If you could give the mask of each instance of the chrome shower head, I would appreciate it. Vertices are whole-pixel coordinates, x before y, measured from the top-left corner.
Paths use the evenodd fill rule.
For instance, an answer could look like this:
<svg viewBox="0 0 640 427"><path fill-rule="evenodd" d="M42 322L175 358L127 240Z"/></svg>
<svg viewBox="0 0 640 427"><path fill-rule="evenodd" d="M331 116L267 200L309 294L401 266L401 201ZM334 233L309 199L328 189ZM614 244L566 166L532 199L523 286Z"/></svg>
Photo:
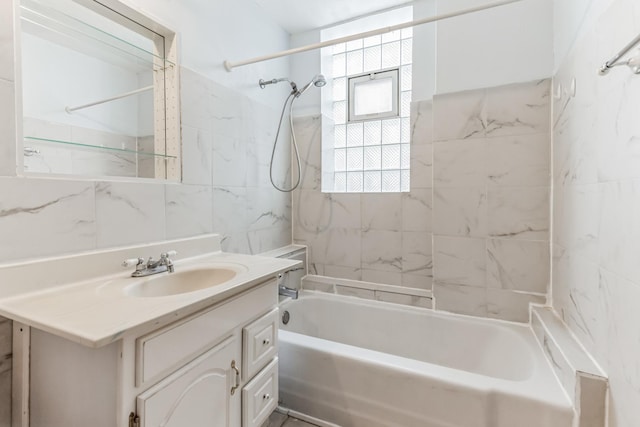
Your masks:
<svg viewBox="0 0 640 427"><path fill-rule="evenodd" d="M308 83L300 90L297 92L295 96L298 97L302 95L312 84L316 87L322 87L326 85L326 79L323 74L319 74L315 76L314 76L312 80Z"/></svg>
<svg viewBox="0 0 640 427"><path fill-rule="evenodd" d="M326 78L321 74L317 74L312 81L316 87L322 87L326 85Z"/></svg>

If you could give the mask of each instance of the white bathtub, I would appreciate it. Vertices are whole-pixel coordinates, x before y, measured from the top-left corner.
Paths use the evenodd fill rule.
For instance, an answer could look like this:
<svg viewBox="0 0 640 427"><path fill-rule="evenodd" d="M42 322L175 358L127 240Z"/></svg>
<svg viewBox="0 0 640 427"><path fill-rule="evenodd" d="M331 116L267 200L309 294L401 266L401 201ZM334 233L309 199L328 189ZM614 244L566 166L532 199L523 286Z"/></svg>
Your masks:
<svg viewBox="0 0 640 427"><path fill-rule="evenodd" d="M281 306L281 315L287 310L290 315L289 324L280 324L280 395L283 406L346 427L402 426L407 427L571 427L573 414L569 401L561 388L528 326L435 312L427 310L316 292L304 291L298 300L285 301Z"/></svg>

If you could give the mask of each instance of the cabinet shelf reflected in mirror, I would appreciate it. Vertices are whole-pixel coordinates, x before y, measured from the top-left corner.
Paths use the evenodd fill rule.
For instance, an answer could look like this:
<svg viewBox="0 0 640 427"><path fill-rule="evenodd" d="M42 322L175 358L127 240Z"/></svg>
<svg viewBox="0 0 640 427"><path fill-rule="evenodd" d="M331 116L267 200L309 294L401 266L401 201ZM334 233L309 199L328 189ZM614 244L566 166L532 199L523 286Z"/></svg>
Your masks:
<svg viewBox="0 0 640 427"><path fill-rule="evenodd" d="M125 147L130 146L144 147L144 142L134 145L130 141L122 140L118 142L119 147L114 146L96 145L87 143L28 136L24 136L24 153L25 171L32 173L50 173L55 170L58 174L73 175L85 175L98 173L104 176L117 176L154 178L152 173L157 161L176 161L178 157L149 151L141 151ZM151 144L147 143L147 149L153 148Z"/></svg>
<svg viewBox="0 0 640 427"><path fill-rule="evenodd" d="M81 6L70 1L68 6L63 4L67 2L54 2L53 5L58 4L63 5L70 12L64 12L38 0L21 0L20 8L22 27L24 32L48 39L60 44L95 57L102 57L111 62L121 61L122 65L128 67L137 65L142 72L150 67L159 68L176 65L158 52L154 51L152 41L140 35L132 36L130 31L123 32L121 27L114 23L99 19L91 18L87 21L82 21L78 16L85 18L92 16ZM97 23L92 26L91 22Z"/></svg>
<svg viewBox="0 0 640 427"><path fill-rule="evenodd" d="M152 31L148 28L161 28L142 15L126 16L123 11L138 14L127 7L117 12L93 0L20 0L21 19L24 157L25 173L70 174L88 176L118 176L173 179L180 176L180 147L177 111L177 72L174 33Z"/></svg>

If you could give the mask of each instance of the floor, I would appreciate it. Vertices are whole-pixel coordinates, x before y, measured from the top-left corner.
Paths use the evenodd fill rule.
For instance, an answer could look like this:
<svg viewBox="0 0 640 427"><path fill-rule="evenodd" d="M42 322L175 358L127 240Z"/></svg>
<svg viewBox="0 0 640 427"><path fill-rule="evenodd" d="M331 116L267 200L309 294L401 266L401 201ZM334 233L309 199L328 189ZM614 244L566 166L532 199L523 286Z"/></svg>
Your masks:
<svg viewBox="0 0 640 427"><path fill-rule="evenodd" d="M318 427L314 424L312 424L302 421L290 416L276 412L273 412L269 418L261 427Z"/></svg>

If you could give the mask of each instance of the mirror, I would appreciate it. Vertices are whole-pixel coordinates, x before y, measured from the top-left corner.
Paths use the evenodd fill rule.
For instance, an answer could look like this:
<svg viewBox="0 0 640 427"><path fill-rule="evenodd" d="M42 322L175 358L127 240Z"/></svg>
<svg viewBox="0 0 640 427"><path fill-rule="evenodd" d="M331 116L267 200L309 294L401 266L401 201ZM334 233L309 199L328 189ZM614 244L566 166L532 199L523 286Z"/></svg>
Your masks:
<svg viewBox="0 0 640 427"><path fill-rule="evenodd" d="M174 35L153 31L147 21L143 25L134 18L92 0L20 0L21 32L24 173L29 174L55 174L91 177L110 176L173 179L180 178L179 131L176 103L176 64L167 55L175 56Z"/></svg>

